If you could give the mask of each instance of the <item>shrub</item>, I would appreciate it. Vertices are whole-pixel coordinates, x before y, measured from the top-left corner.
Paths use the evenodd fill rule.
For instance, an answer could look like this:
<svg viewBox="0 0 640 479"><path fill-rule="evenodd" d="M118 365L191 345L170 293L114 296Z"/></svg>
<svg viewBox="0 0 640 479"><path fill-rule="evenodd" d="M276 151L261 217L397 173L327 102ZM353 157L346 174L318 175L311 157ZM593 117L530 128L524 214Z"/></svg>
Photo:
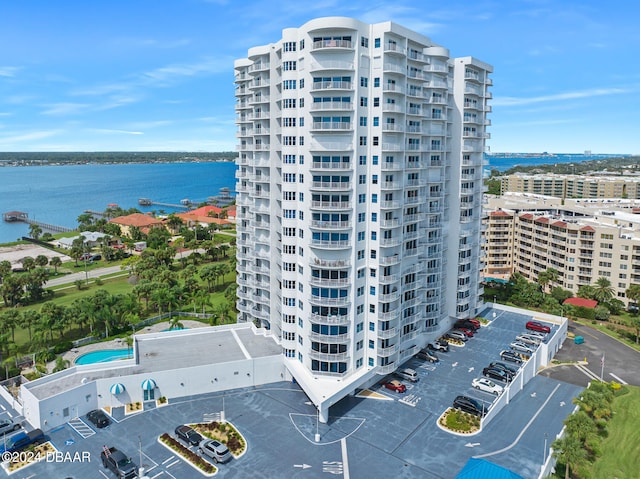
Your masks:
<svg viewBox="0 0 640 479"><path fill-rule="evenodd" d="M62 341L64 342L57 343L53 348L53 353L56 354L61 354L70 350L73 349L73 343L70 341Z"/></svg>

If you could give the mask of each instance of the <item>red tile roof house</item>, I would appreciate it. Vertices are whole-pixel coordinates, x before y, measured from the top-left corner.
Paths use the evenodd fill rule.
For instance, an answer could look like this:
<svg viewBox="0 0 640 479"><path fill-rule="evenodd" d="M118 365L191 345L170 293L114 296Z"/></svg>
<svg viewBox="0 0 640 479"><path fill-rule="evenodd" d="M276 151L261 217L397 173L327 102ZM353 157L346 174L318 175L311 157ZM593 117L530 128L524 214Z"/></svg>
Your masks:
<svg viewBox="0 0 640 479"><path fill-rule="evenodd" d="M214 224L223 225L231 224L234 222L218 217L224 209L214 206L207 205L185 213L179 213L175 215L182 219L185 223L187 227L193 227L196 223L202 225Z"/></svg>
<svg viewBox="0 0 640 479"><path fill-rule="evenodd" d="M153 228L160 227L164 228L165 226L163 221L141 213L135 213L130 215L113 218L109 222L120 226L122 235L130 237L130 230L133 226L139 228L141 232L147 234Z"/></svg>
<svg viewBox="0 0 640 479"><path fill-rule="evenodd" d="M565 300L562 304L567 304L579 307L594 308L598 305L598 301L584 298L573 297Z"/></svg>

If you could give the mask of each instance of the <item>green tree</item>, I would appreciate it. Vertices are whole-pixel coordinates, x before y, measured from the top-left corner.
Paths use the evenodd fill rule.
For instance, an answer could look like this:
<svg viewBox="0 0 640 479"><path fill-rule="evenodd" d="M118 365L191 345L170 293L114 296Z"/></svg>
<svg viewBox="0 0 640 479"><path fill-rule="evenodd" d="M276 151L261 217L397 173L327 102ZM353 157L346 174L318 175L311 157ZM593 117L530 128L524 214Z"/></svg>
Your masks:
<svg viewBox="0 0 640 479"><path fill-rule="evenodd" d="M57 276L58 271L58 267L62 265L62 261L60 257L56 256L54 256L49 260L50 265L54 267L54 271Z"/></svg>
<svg viewBox="0 0 640 479"><path fill-rule="evenodd" d="M595 299L595 290L594 286L590 285L580 285L577 293L577 297L587 299Z"/></svg>
<svg viewBox="0 0 640 479"><path fill-rule="evenodd" d="M40 267L44 267L48 265L49 263L49 259L44 255L37 255L34 261L36 265Z"/></svg>
<svg viewBox="0 0 640 479"><path fill-rule="evenodd" d="M24 293L23 283L19 276L15 274L9 274L3 278L3 282L0 288L0 293L4 301L5 305L12 306L16 306L22 298Z"/></svg>
<svg viewBox="0 0 640 479"><path fill-rule="evenodd" d="M23 258L19 261L21 262L22 266L25 270L30 271L36 267L36 263L33 257L28 256Z"/></svg>
<svg viewBox="0 0 640 479"><path fill-rule="evenodd" d="M607 307L599 305L595 309L595 319L599 320L600 321L608 321L611 313Z"/></svg>
<svg viewBox="0 0 640 479"><path fill-rule="evenodd" d="M58 372L68 368L70 364L69 360L64 359L62 355L60 355L56 357L55 365L53 369L53 372Z"/></svg>
<svg viewBox="0 0 640 479"><path fill-rule="evenodd" d="M43 231L41 227L37 224L31 223L29 226L29 233L30 237L36 240L38 240L41 235Z"/></svg>
<svg viewBox="0 0 640 479"><path fill-rule="evenodd" d="M29 342L33 341L32 340L32 330L34 326L38 323L40 319L39 316L39 312L35 310L30 309L22 312L20 319L20 328L26 328L28 332L29 338Z"/></svg>
<svg viewBox="0 0 640 479"><path fill-rule="evenodd" d="M565 434L564 437L553 442L552 446L554 453L558 460L565 465L565 479L570 479L570 470L579 468L584 466L588 461L587 452L583 447L583 445L579 439L573 435Z"/></svg>
<svg viewBox="0 0 640 479"><path fill-rule="evenodd" d="M0 329L6 331L7 329L11 331L11 340L15 343L15 328L21 325L21 315L20 311L14 308L10 309L6 310L0 315L0 323L1 327Z"/></svg>
<svg viewBox="0 0 640 479"><path fill-rule="evenodd" d="M611 284L610 280L605 277L599 277L596 282L594 289L594 294L593 298L600 303L604 303L612 299L615 295L615 291Z"/></svg>
<svg viewBox="0 0 640 479"><path fill-rule="evenodd" d="M215 281L219 275L218 271L220 271L215 267L218 265L205 265L200 269L199 274L200 278L207 283L207 291L210 292L212 291Z"/></svg>

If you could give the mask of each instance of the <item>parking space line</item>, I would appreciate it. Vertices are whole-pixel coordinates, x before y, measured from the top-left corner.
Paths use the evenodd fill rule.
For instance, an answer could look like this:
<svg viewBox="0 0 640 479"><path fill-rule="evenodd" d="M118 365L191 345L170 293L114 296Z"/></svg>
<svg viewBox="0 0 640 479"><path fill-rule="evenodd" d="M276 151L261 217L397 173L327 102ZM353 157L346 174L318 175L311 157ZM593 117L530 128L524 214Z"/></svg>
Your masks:
<svg viewBox="0 0 640 479"><path fill-rule="evenodd" d="M343 475L344 479L349 479L350 475L349 473L348 460L346 441L346 438L342 438L341 441L342 462L343 466Z"/></svg>
<svg viewBox="0 0 640 479"><path fill-rule="evenodd" d="M174 455L172 455L161 463L163 465L167 463L168 462L172 461L176 456Z"/></svg>
<svg viewBox="0 0 640 479"><path fill-rule="evenodd" d="M628 385L628 383L613 373L609 373L616 381L623 385Z"/></svg>
<svg viewBox="0 0 640 479"><path fill-rule="evenodd" d="M165 466L167 468L169 468L179 463L180 463L180 459L176 459L175 461Z"/></svg>
<svg viewBox="0 0 640 479"><path fill-rule="evenodd" d="M154 479L164 474L165 473L164 471L160 471L159 473L151 477L151 479Z"/></svg>
<svg viewBox="0 0 640 479"><path fill-rule="evenodd" d="M580 364L575 364L574 366L584 374L591 379L595 380L599 380L600 378L594 373L584 366Z"/></svg>

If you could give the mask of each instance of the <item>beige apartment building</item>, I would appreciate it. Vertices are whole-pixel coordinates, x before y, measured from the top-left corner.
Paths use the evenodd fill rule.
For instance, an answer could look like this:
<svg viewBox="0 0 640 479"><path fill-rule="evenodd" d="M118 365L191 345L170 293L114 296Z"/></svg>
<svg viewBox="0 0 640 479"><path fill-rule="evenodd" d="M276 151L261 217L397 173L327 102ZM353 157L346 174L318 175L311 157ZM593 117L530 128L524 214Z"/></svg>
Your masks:
<svg viewBox="0 0 640 479"><path fill-rule="evenodd" d="M559 272L558 281L550 286L559 286L576 294L581 285L594 285L599 277L607 277L615 291L615 297L628 305L625 292L631 284L640 284L640 201L625 199L593 199L571 200L521 193L508 193L499 197L487 196L484 223L484 278L507 279L514 272L519 272L530 281L537 281L539 273L553 267Z"/></svg>
<svg viewBox="0 0 640 479"><path fill-rule="evenodd" d="M595 176L573 175L541 174L532 175L522 174L514 174L501 177L501 193L511 192L530 193L563 198L623 198L640 199L640 178L625 176Z"/></svg>

